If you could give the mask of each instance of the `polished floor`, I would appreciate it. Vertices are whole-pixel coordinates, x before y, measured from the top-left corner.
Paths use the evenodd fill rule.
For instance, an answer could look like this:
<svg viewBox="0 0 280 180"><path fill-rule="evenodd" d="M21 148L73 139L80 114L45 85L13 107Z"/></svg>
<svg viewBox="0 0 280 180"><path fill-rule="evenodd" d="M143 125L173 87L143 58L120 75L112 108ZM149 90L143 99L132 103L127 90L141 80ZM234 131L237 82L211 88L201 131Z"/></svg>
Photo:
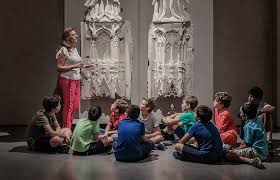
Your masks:
<svg viewBox="0 0 280 180"><path fill-rule="evenodd" d="M244 180L253 179L280 179L280 131L274 134L275 141L274 142L276 150L274 158L268 162L264 162L265 169L261 170L251 166L243 164L233 164L226 162L221 162L213 165L209 165L187 162L182 162L174 159L172 155L174 147L169 145L167 151L153 151L150 157L143 161L135 163L124 163L116 161L113 154L107 155L97 155L85 157L72 156L71 154L64 154L60 155L56 154L31 153L26 150L26 144L24 141L24 127L12 127L6 128L0 127L0 180L60 180L93 180L100 179L107 180L111 179L120 180L128 179L143 180L163 180L167 179L176 180L185 180L198 179L202 180L215 179L227 180L236 179Z"/></svg>

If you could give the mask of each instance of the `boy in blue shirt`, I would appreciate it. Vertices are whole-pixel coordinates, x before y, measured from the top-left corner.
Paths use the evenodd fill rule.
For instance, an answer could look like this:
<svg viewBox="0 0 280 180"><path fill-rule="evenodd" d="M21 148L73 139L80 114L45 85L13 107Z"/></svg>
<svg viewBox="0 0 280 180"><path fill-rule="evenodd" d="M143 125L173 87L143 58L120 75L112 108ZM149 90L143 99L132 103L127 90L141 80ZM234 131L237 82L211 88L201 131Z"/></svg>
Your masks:
<svg viewBox="0 0 280 180"><path fill-rule="evenodd" d="M139 107L135 105L131 105L127 110L127 118L129 119L125 119L119 122L118 128L118 138L114 145L114 153L117 161L137 161L147 158L154 146L154 142L150 140L145 140L145 127L144 123L139 121L137 118L138 118L140 113L140 109Z"/></svg>
<svg viewBox="0 0 280 180"><path fill-rule="evenodd" d="M206 106L202 105L196 108L195 118L198 122L191 127L188 131L180 140L175 146L176 152L173 154L176 159L204 163L214 163L220 159L222 155L223 151L222 146L222 142L218 131L214 124L210 121L212 117L212 109ZM186 144L193 136L198 143L198 148L191 145Z"/></svg>
<svg viewBox="0 0 280 180"><path fill-rule="evenodd" d="M258 104L257 104L253 102L246 102L241 108L241 110L240 115L242 120L246 122L243 128L244 132L243 142L241 144L238 148L226 152L225 157L229 161L245 163L252 165L258 168L262 168L264 167L262 163L261 164L261 160L265 160L268 154L268 145L266 137L266 132L264 126L261 121L261 120L257 115L258 108Z"/></svg>

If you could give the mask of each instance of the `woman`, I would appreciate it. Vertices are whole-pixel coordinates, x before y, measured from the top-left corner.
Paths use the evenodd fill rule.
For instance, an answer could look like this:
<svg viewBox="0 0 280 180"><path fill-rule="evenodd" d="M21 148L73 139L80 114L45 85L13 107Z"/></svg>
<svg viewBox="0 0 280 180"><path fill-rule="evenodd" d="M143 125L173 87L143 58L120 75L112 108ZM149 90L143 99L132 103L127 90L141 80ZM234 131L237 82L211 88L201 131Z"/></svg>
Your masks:
<svg viewBox="0 0 280 180"><path fill-rule="evenodd" d="M63 128L69 128L71 129L74 116L78 109L80 104L80 78L81 80L80 69L82 67L87 67L82 65L82 59L79 54L75 46L77 42L77 35L74 28L70 27L65 29L62 35L61 47L56 55L57 63L57 69L59 73L60 71L59 78L59 85L61 92L63 103L62 117L63 125L62 123Z"/></svg>

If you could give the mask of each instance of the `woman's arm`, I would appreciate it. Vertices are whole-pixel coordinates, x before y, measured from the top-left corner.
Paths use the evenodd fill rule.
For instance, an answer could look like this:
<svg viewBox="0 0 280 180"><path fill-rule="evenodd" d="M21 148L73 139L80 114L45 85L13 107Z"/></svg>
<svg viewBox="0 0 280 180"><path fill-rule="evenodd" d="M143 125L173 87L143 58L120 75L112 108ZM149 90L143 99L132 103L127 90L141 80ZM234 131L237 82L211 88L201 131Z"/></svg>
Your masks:
<svg viewBox="0 0 280 180"><path fill-rule="evenodd" d="M57 61L57 71L60 72L66 72L71 70L75 68L80 68L82 65L82 63L80 62L76 64L72 65L65 65L65 57L63 53L62 53L58 56Z"/></svg>

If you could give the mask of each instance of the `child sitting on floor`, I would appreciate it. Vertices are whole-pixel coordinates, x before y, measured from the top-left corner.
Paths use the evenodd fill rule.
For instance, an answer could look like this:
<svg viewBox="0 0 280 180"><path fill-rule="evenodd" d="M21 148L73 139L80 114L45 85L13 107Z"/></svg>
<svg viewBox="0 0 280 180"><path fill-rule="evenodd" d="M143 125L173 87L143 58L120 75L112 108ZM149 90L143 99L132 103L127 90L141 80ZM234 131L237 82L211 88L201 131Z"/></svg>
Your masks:
<svg viewBox="0 0 280 180"><path fill-rule="evenodd" d="M62 130L56 118L55 114L59 112L61 107L60 102L60 97L54 96L46 96L43 100L43 106L44 110L41 110L36 113L32 119L32 120L28 127L27 132L28 137L27 142L29 150L51 153L68 153L70 147L69 146L71 134L71 130L68 128L63 128Z"/></svg>
<svg viewBox="0 0 280 180"><path fill-rule="evenodd" d="M165 149L165 146L161 143L164 139L162 135L161 136L161 131L159 126L160 120L157 115L153 111L155 107L155 101L151 98L143 98L139 106L141 112L139 117L141 122L143 122L145 126L145 130L146 134L144 138L149 139L156 143L155 146L156 149L163 150Z"/></svg>
<svg viewBox="0 0 280 180"><path fill-rule="evenodd" d="M198 99L194 96L187 96L183 98L181 106L182 108L183 113L177 113L166 118L162 121L168 126L162 131L163 138L164 137L167 141L170 136L170 135L174 130L174 132L179 138L180 139L183 137L190 127L196 123L196 121L194 117L195 112L194 111L198 104Z"/></svg>
<svg viewBox="0 0 280 180"><path fill-rule="evenodd" d="M230 150L225 154L225 158L230 161L246 163L254 166L258 168L263 168L263 166L261 162L261 160L265 160L268 154L268 147L264 125L262 124L261 120L257 115L258 104L247 102L241 108L240 116L245 123L244 128L243 126L244 132L244 139L240 146L236 149Z"/></svg>
<svg viewBox="0 0 280 180"><path fill-rule="evenodd" d="M223 151L222 146L222 142L218 131L214 124L210 121L212 117L212 110L208 107L203 105L199 105L196 109L195 117L198 122L192 126L184 136L180 140L175 146L176 153L175 151L173 154L176 159L204 163L214 163L218 161L222 157ZM191 145L186 144L193 136L198 144L198 148L194 147Z"/></svg>
<svg viewBox="0 0 280 180"><path fill-rule="evenodd" d="M272 118L272 114L275 108L275 107L267 103L262 100L263 96L263 91L260 87L254 86L248 92L248 100L249 102L253 102L257 104L259 104L258 107L258 114L257 114L261 119L265 127L266 133L267 131L268 150L271 155L273 155L272 133L273 123Z"/></svg>
<svg viewBox="0 0 280 180"><path fill-rule="evenodd" d="M105 129L104 137L112 134L116 134L118 129L118 125L119 121L120 121L126 118L126 114L125 113L127 109L128 105L127 102L121 99L117 99L111 106L111 113L109 121Z"/></svg>
<svg viewBox="0 0 280 180"><path fill-rule="evenodd" d="M127 118L129 119L125 119L119 122L118 138L115 143L114 146L114 153L117 161L138 161L146 158L149 154L153 148L154 144L155 143L151 140L147 139L146 141L145 136L145 128L144 123L138 120L139 115L140 111L139 107L135 105L131 105L127 110Z"/></svg>
<svg viewBox="0 0 280 180"><path fill-rule="evenodd" d="M111 145L113 141L112 137L102 136L102 139L99 135L98 137L98 133L100 130L100 126L98 122L98 120L100 117L102 113L101 108L98 106L94 106L89 110L88 114L88 118L82 119L79 120L75 128L73 133L71 145L73 152L74 155L88 155L100 153L109 151L112 147Z"/></svg>
<svg viewBox="0 0 280 180"><path fill-rule="evenodd" d="M231 97L228 93L224 92L219 92L215 94L215 98L213 104L214 104L215 112L215 123L217 128L218 128L222 141L224 144L224 149L228 149L233 146L237 143L237 131L235 123L229 110L229 107L231 103Z"/></svg>

